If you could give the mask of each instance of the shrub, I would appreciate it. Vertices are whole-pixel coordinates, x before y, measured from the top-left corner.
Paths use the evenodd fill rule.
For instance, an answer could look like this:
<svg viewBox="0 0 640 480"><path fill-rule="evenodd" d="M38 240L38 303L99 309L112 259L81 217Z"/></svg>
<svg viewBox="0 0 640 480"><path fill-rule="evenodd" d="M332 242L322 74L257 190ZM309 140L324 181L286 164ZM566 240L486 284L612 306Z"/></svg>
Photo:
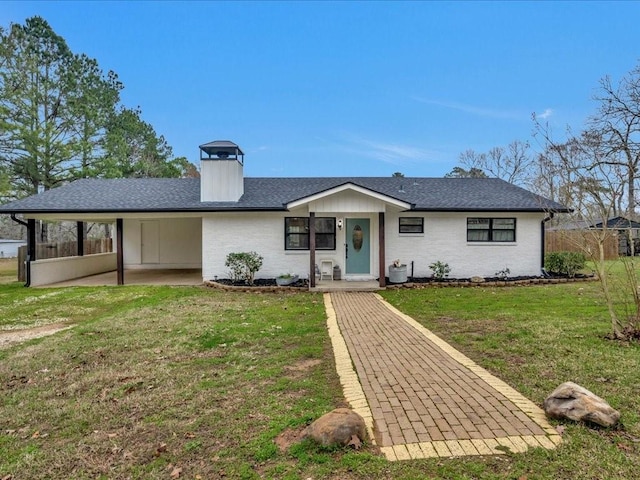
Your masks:
<svg viewBox="0 0 640 480"><path fill-rule="evenodd" d="M261 268L264 258L254 251L250 252L229 253L226 258L225 265L230 268L232 278L234 281L243 280L251 286L254 282L255 273Z"/></svg>
<svg viewBox="0 0 640 480"><path fill-rule="evenodd" d="M510 273L511 273L509 268L505 267L505 268L495 273L495 276L499 279L504 281L505 280L509 277Z"/></svg>
<svg viewBox="0 0 640 480"><path fill-rule="evenodd" d="M441 281L448 276L451 270L448 264L440 261L437 261L429 265L429 267L434 273L434 278L439 281Z"/></svg>
<svg viewBox="0 0 640 480"><path fill-rule="evenodd" d="M586 258L584 254L579 252L553 252L545 255L545 259L544 266L547 271L555 274L568 276L568 277L573 278L577 272L585 267L586 262Z"/></svg>

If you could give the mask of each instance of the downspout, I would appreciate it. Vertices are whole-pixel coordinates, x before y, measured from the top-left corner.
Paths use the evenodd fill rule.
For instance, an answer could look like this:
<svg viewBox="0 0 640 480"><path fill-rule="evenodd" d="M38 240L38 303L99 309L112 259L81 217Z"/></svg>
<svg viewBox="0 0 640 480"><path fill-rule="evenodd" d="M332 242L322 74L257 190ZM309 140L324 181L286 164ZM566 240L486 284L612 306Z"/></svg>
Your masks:
<svg viewBox="0 0 640 480"><path fill-rule="evenodd" d="M545 235L546 229L545 224L552 219L553 219L554 215L553 212L550 212L548 217L544 218L541 223L541 268L544 273L544 260L546 252L545 251Z"/></svg>
<svg viewBox="0 0 640 480"><path fill-rule="evenodd" d="M30 266L31 258L31 252L32 250L30 245L32 236L30 230L30 225L26 222L17 218L14 212L9 216L13 221L19 224L24 226L27 230L27 239L28 243L27 250L27 254L25 262L25 278L26 278L24 286L29 288L31 281L31 271Z"/></svg>

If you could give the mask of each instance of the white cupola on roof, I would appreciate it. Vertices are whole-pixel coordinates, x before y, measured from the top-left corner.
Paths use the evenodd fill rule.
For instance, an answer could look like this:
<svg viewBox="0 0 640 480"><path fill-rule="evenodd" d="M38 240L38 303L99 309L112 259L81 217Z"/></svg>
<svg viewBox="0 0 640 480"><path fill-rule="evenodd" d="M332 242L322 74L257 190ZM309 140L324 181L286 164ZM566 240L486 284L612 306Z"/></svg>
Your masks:
<svg viewBox="0 0 640 480"><path fill-rule="evenodd" d="M201 202L237 202L244 193L243 165L244 154L238 145L230 141L222 140L217 140L199 146L200 152L200 162Z"/></svg>

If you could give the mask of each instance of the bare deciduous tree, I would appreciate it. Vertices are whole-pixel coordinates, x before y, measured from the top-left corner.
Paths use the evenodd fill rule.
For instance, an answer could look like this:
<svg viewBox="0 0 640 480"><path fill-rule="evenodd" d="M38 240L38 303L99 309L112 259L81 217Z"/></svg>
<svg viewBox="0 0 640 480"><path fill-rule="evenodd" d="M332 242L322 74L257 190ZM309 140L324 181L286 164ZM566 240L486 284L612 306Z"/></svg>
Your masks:
<svg viewBox="0 0 640 480"><path fill-rule="evenodd" d="M459 166L455 166L450 172L445 175L445 178L487 178L487 176L482 170L478 168L472 167L467 170Z"/></svg>
<svg viewBox="0 0 640 480"><path fill-rule="evenodd" d="M614 85L609 77L604 77L600 82L600 90L595 99L599 105L598 111L591 118L589 122L591 129L598 131L601 136L604 161L619 165L625 169L626 181L627 199L626 203L628 216L635 217L636 212L635 183L639 172L640 162L640 65Z"/></svg>
<svg viewBox="0 0 640 480"><path fill-rule="evenodd" d="M523 185L527 184L533 162L529 152L530 147L529 143L516 140L505 147L493 147L486 153L478 153L473 150L468 150L460 154L459 159L460 164L468 171L475 170L483 171L487 176L496 177L517 185Z"/></svg>
<svg viewBox="0 0 640 480"><path fill-rule="evenodd" d="M613 158L607 150L599 131L586 131L578 136L572 136L562 144L554 142L547 127L536 122L537 133L543 138L545 145L543 156L545 169L558 178L558 194L574 212L566 219L574 225L585 225L579 231L582 237L575 243L593 262L600 282L610 317L612 336L617 339L624 339L630 336L635 336L640 330L640 297L636 291L637 281L634 255L622 258L626 275L623 282L617 282L616 277L610 275L611 263L607 262L605 256L605 244L613 237L617 236L617 228L608 224L609 219L614 218L619 204L619 200L625 189L624 177L621 173L619 162L609 161ZM592 249L590 245L596 245L596 250Z"/></svg>

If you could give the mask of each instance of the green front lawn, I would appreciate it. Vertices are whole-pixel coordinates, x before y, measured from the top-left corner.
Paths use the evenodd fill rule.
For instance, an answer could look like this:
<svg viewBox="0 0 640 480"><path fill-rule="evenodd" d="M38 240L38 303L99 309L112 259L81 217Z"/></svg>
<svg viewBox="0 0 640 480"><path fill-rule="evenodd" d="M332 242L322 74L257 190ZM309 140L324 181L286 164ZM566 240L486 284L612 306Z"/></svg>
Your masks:
<svg viewBox="0 0 640 480"><path fill-rule="evenodd" d="M18 260L15 258L0 258L0 283L7 283L12 282L17 280L17 264Z"/></svg>
<svg viewBox="0 0 640 480"><path fill-rule="evenodd" d="M326 330L322 299L318 294L251 294L219 291L197 287L123 287L26 289L15 283L0 286L0 330L50 323L74 323L76 328L0 350L0 478L156 478L416 479L421 478L472 479L635 478L640 464L640 346L607 341L608 320L595 283L568 284L539 287L400 290L383 292L383 296L539 404L558 383L572 379L602 396L622 412L623 428L613 432L567 423L562 446L555 451L535 450L523 454L482 458L438 459L390 463L378 456L375 449L326 451L304 443L281 453L273 441L282 432L295 431L343 402Z"/></svg>

